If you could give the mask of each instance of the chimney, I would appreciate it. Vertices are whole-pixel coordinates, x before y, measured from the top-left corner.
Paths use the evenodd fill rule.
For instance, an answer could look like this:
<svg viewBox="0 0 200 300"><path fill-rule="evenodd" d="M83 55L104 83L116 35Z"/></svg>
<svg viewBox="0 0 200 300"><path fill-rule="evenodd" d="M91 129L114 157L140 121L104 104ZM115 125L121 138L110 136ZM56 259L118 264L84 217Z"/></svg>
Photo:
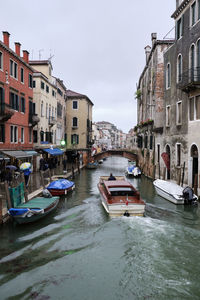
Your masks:
<svg viewBox="0 0 200 300"><path fill-rule="evenodd" d="M23 58L26 63L29 63L29 52L27 50L23 50Z"/></svg>
<svg viewBox="0 0 200 300"><path fill-rule="evenodd" d="M9 38L10 34L8 32L4 31L3 32L3 41L5 45L9 48Z"/></svg>
<svg viewBox="0 0 200 300"><path fill-rule="evenodd" d="M20 57L20 50L21 44L19 42L15 42L15 50L16 54Z"/></svg>
<svg viewBox="0 0 200 300"><path fill-rule="evenodd" d="M153 46L157 39L157 33L153 33L151 34L152 46Z"/></svg>
<svg viewBox="0 0 200 300"><path fill-rule="evenodd" d="M146 60L146 64L147 63L151 50L151 48L148 44L144 49L145 49Z"/></svg>

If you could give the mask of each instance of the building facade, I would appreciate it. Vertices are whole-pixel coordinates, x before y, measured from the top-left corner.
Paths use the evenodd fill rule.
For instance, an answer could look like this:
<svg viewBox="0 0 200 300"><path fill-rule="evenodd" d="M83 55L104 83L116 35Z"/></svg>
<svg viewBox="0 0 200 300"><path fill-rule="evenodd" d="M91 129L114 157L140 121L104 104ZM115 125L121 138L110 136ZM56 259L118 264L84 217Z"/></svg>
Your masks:
<svg viewBox="0 0 200 300"><path fill-rule="evenodd" d="M33 150L33 123L39 121L39 119L33 121L33 116L32 112L34 111L33 98L33 70L29 63L29 52L23 49L23 57L21 57L21 44L17 42L15 44L15 52L10 47L10 34L7 32L3 32L3 42L0 41L0 149L3 150ZM24 158L22 156L19 155L20 158Z"/></svg>
<svg viewBox="0 0 200 300"><path fill-rule="evenodd" d="M66 90L66 95L67 99L66 104L66 131L67 149L86 149L91 147L92 143L92 112L93 104L91 100L85 95L80 94L70 90Z"/></svg>

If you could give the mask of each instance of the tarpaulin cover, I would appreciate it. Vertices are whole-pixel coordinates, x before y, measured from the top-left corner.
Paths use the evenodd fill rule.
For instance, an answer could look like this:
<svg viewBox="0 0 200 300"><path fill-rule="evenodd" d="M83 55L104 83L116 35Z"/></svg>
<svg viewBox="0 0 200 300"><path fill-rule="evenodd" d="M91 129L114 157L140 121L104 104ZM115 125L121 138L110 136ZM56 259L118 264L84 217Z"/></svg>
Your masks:
<svg viewBox="0 0 200 300"><path fill-rule="evenodd" d="M73 186L74 184L74 182L66 180L67 179L60 179L55 181L54 181L49 184L47 188L48 189L57 189L61 190L69 188Z"/></svg>
<svg viewBox="0 0 200 300"><path fill-rule="evenodd" d="M51 155L62 155L64 153L61 149L57 148L51 148L53 149L50 148L46 148L48 149L44 149L42 150L50 154Z"/></svg>

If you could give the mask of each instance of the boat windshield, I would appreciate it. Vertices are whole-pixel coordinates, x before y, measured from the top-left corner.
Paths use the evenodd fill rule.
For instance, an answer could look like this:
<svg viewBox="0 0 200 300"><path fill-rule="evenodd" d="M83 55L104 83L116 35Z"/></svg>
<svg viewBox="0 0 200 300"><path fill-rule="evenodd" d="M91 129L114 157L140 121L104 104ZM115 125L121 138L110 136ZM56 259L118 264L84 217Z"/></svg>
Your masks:
<svg viewBox="0 0 200 300"><path fill-rule="evenodd" d="M113 188L110 188L109 190L111 194L111 196L133 196L135 193L136 192L132 189L128 187L122 187L118 188L117 187Z"/></svg>

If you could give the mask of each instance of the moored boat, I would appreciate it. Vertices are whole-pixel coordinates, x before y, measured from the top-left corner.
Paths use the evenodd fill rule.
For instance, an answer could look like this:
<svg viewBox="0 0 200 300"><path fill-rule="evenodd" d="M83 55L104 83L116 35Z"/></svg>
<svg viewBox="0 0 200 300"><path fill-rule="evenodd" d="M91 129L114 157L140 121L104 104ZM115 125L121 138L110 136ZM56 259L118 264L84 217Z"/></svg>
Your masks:
<svg viewBox="0 0 200 300"><path fill-rule="evenodd" d="M100 192L102 204L107 213L112 217L121 216L143 216L145 211L145 203L140 197L140 193L135 189L131 183L125 180L124 176L116 176L116 180L108 180L108 176L101 176L99 181L98 186Z"/></svg>
<svg viewBox="0 0 200 300"><path fill-rule="evenodd" d="M96 169L98 167L98 163L96 161L94 162L89 162L86 166L87 169Z"/></svg>
<svg viewBox="0 0 200 300"><path fill-rule="evenodd" d="M25 203L22 203L13 208L10 208L8 212L16 222L20 224L25 223L29 223L34 222L44 217L51 212L56 209L57 206L59 201L59 197L53 197L49 198L41 197L37 197L32 199Z"/></svg>
<svg viewBox="0 0 200 300"><path fill-rule="evenodd" d="M141 169L140 171L139 167L132 165L130 166L128 166L125 173L126 176L140 177L141 175Z"/></svg>
<svg viewBox="0 0 200 300"><path fill-rule="evenodd" d="M65 195L69 192L74 190L75 186L75 183L66 179L60 179L53 181L46 187L53 196L58 196Z"/></svg>
<svg viewBox="0 0 200 300"><path fill-rule="evenodd" d="M184 188L172 182L159 179L156 179L153 183L153 184L158 195L162 197L175 204L197 204L198 197L194 194L192 189L189 187Z"/></svg>

